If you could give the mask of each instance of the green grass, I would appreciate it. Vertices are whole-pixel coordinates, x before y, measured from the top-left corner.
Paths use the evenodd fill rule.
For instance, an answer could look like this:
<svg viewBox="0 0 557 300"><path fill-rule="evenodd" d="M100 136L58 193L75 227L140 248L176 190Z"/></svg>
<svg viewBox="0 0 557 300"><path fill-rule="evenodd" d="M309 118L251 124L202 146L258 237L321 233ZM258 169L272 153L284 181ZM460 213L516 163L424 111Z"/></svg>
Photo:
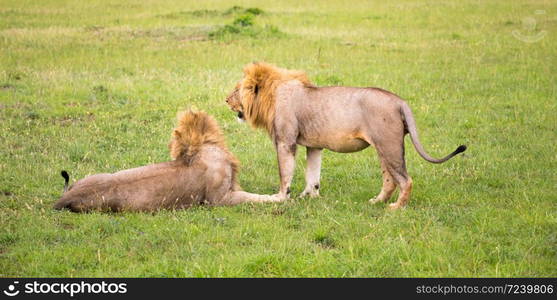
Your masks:
<svg viewBox="0 0 557 300"><path fill-rule="evenodd" d="M0 276L34 276L229 277L312 277L471 276L534 277L557 276L557 159L555 143L557 136L557 56L557 3L542 1L355 1L347 5L346 1L301 2L211 1L117 1L45 1L1 0L0 13ZM66 168L74 180L98 172L108 172L169 160L167 145L177 112L193 105L214 115L224 129L230 147L243 164L240 181L246 191L269 194L278 191L278 174L274 149L265 134L238 123L223 101L240 77L243 64L258 60L268 61L284 67L306 70L314 82L320 85L378 86L392 91L405 98L413 109L425 148L436 157L444 155L463 142L470 146L467 152L442 165L429 164L419 157L407 140L407 165L414 182L413 196L407 209L391 212L383 205L371 205L366 201L380 191L381 183L380 167L373 148L354 154L324 153L321 199L293 199L285 203L168 211L155 214L74 214L50 209L61 193L63 181L58 172ZM537 19L537 29L548 33L537 43L525 43L512 36L512 30L522 30L522 20L528 16ZM305 150L300 147L293 193L302 192Z"/></svg>

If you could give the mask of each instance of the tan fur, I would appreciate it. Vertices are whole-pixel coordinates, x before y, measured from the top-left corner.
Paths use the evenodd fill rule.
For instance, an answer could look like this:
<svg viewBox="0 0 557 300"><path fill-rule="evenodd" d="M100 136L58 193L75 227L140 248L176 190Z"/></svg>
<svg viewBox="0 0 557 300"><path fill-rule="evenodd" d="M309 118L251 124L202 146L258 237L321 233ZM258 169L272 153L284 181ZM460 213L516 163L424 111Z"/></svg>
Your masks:
<svg viewBox="0 0 557 300"><path fill-rule="evenodd" d="M69 209L75 212L85 212L93 210L108 211L155 211L161 209L179 209L198 204L217 205L231 205L247 202L263 202L276 201L276 197L244 193L237 182L238 161L227 148L223 135L215 120L204 112L188 111L180 115L177 126L173 131L169 145L172 161L154 164L109 174L96 174L78 181L66 191L53 207L57 209Z"/></svg>
<svg viewBox="0 0 557 300"><path fill-rule="evenodd" d="M256 128L265 128L269 133L273 132L272 123L275 112L276 89L279 85L287 81L293 80L297 80L308 86L312 85L304 72L299 71L282 69L266 63L261 62L247 65L244 69L244 77L239 86L239 94L244 111L245 116L250 125ZM258 92L256 96L256 89Z"/></svg>
<svg viewBox="0 0 557 300"><path fill-rule="evenodd" d="M466 146L462 145L442 159L434 159L426 153L419 140L413 115L408 105L397 95L378 88L334 87L314 87L303 72L286 70L264 63L254 63L246 66L244 70L244 77L233 92L226 99L227 104L241 118L245 118L253 127L266 129L275 145L279 161L280 185L278 197L285 199L289 197L290 185L295 167L295 155L298 144L307 147L306 187L301 195L318 196L321 164L321 150L325 148L333 151L345 153L358 151L374 145L380 158L383 171L383 187L381 193L369 201L373 202L388 201L397 185L402 190L396 203L390 205L392 209L405 206L409 200L412 187L412 179L407 174L404 156L404 137L408 132L418 153L426 160L433 163L441 163L466 150Z"/></svg>

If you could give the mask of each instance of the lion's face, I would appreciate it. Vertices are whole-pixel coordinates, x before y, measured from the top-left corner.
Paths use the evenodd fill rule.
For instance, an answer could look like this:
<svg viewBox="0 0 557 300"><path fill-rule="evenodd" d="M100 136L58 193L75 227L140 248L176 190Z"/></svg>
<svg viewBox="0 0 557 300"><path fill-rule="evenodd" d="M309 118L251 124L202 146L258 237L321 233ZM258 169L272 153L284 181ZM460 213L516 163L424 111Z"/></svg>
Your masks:
<svg viewBox="0 0 557 300"><path fill-rule="evenodd" d="M240 86L240 83L238 83L234 90L227 96L226 101L226 102L230 109L236 113L239 120L244 121L245 121L245 117L242 104L241 102L239 90Z"/></svg>

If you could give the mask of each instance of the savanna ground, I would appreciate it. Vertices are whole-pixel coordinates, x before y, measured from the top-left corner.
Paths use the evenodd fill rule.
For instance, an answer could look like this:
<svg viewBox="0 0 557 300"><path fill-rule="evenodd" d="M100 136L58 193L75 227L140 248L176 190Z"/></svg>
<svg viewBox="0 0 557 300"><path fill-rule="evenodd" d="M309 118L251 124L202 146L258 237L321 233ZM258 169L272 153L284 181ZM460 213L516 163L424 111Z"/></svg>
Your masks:
<svg viewBox="0 0 557 300"><path fill-rule="evenodd" d="M322 277L557 276L556 97L557 2L548 1L325 1L321 2L191 1L40 1L0 0L0 276L263 277ZM240 181L246 191L269 194L278 191L278 174L274 150L268 136L238 123L223 101L241 75L242 65L259 59L285 67L305 70L317 85L376 86L391 90L407 100L413 110L424 147L437 157L447 154L462 142L470 146L467 152L442 165L429 164L418 156L407 137L407 164L415 185L412 200L405 210L389 211L384 204L370 205L367 200L379 192L381 185L380 167L374 149L351 154L324 153L321 197L317 199L294 199L285 203L168 211L156 213L82 214L53 211L51 207L63 191L60 170L67 169L74 180L93 173L109 172L168 160L167 142L178 111L193 105L214 115L224 129L230 147L243 164ZM302 192L305 149L299 148L293 193ZM544 35L539 41L528 43L524 39Z"/></svg>

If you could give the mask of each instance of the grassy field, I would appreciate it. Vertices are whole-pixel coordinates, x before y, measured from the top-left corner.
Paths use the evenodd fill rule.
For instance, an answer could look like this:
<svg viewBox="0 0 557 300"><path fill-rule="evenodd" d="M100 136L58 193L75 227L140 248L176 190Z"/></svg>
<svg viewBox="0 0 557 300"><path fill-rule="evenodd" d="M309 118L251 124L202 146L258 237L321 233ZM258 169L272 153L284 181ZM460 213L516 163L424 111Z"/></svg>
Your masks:
<svg viewBox="0 0 557 300"><path fill-rule="evenodd" d="M557 98L557 3L548 1L352 1L301 2L297 1L124 1L0 0L0 277L16 276L245 277L456 277L467 276L536 277L557 276ZM424 147L435 156L443 156L464 142L470 150L440 166L423 161L407 140L407 165L414 182L414 193L407 209L392 212L383 204L372 206L367 201L381 189L380 165L373 149L347 155L324 151L320 199L294 199L284 203L169 211L157 213L86 214L52 211L52 204L60 197L63 184L59 171L66 168L74 180L93 173L108 172L169 160L167 145L177 112L193 105L215 116L224 130L230 147L242 163L240 181L245 191L274 194L279 186L275 152L267 135L237 122L223 100L241 76L242 65L259 59L285 67L305 70L317 85L376 86L391 90L407 100L413 110ZM302 192L305 149L299 148L293 194ZM524 39L538 34L543 38L533 43Z"/></svg>

